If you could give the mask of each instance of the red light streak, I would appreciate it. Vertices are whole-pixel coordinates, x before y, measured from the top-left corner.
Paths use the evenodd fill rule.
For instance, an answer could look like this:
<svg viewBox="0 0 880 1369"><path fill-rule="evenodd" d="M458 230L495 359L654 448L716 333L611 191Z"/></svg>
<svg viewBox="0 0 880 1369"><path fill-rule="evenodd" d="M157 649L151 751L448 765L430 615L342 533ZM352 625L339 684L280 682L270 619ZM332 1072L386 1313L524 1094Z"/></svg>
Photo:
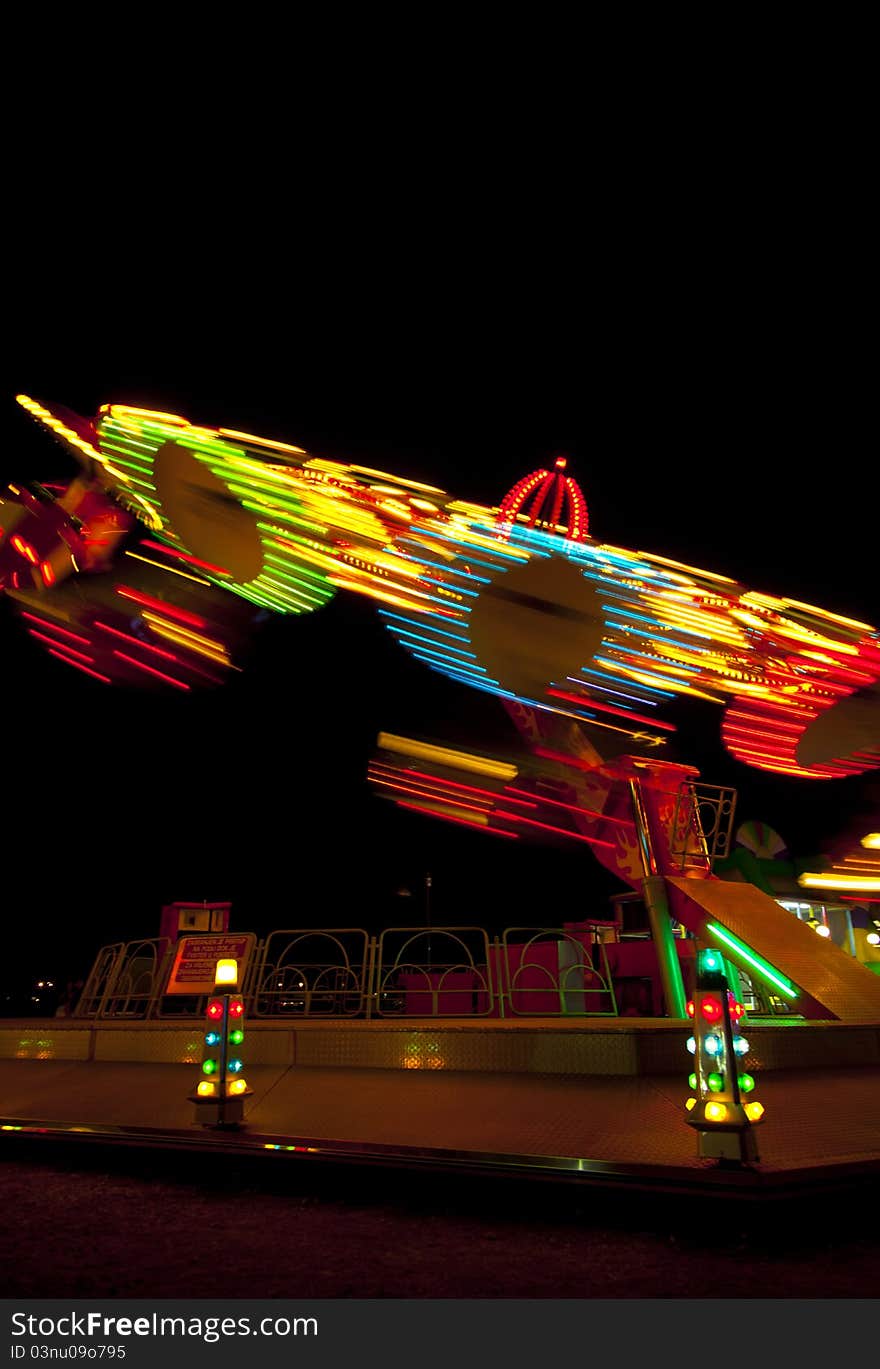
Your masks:
<svg viewBox="0 0 880 1369"><path fill-rule="evenodd" d="M47 621L27 611L22 611L22 617L39 624L42 627L70 638L83 644L91 646L92 644L88 638L81 636Z"/></svg>
<svg viewBox="0 0 880 1369"><path fill-rule="evenodd" d="M208 621L194 614L169 604L162 600L156 599L123 585L116 585L116 592L124 597L182 623L197 628L205 628L210 627Z"/></svg>
<svg viewBox="0 0 880 1369"><path fill-rule="evenodd" d="M29 627L28 634L45 642L52 647L56 648L82 660L94 664L94 658L78 651L55 639Z"/></svg>
<svg viewBox="0 0 880 1369"><path fill-rule="evenodd" d="M487 804L480 804L470 803L453 794L446 793L441 789L429 789L424 786L407 785L393 782L377 775L369 771L369 777L373 782L393 789L438 801L450 802L457 807L488 814L492 809L491 801Z"/></svg>
<svg viewBox="0 0 880 1369"><path fill-rule="evenodd" d="M194 556L150 540L144 539L140 545L160 552L189 564L213 573L229 577L230 571L206 562Z"/></svg>
<svg viewBox="0 0 880 1369"><path fill-rule="evenodd" d="M573 839L604 847L612 850L616 849L615 843L591 837L547 824L527 817L498 810L495 815L499 819L522 823Z"/></svg>
<svg viewBox="0 0 880 1369"><path fill-rule="evenodd" d="M56 576L52 567L48 561L44 561L41 565L41 572L44 582L48 587L55 583Z"/></svg>
<svg viewBox="0 0 880 1369"><path fill-rule="evenodd" d="M99 620L95 620L93 626L113 635L118 638L131 643L139 648L153 653L178 664L184 664L176 655L147 643L143 642L136 638L106 624Z"/></svg>
<svg viewBox="0 0 880 1369"><path fill-rule="evenodd" d="M602 821L627 826L633 826L635 820L609 816L597 811L587 809L575 804L570 804L538 794L536 796L541 804L549 804L588 817ZM505 793L521 794L527 792L511 786L505 786Z"/></svg>
<svg viewBox="0 0 880 1369"><path fill-rule="evenodd" d="M517 839L519 834L507 832L465 819L437 813L433 810L422 805L398 800L396 806L412 810L438 817L445 821L468 827L487 834Z"/></svg>
<svg viewBox="0 0 880 1369"><path fill-rule="evenodd" d="M483 788L445 779L439 780L434 776L408 768L401 768L400 773L413 776L434 783L441 783L452 788L485 796L490 800L494 800L497 796L494 792ZM524 806L538 807L534 802Z"/></svg>
<svg viewBox="0 0 880 1369"><path fill-rule="evenodd" d="M58 658L74 668L107 684L112 684L111 679L63 655L56 650L50 649L49 654Z"/></svg>
<svg viewBox="0 0 880 1369"><path fill-rule="evenodd" d="M675 725L659 721L655 718L642 715L598 701L587 695L578 695L550 688L545 691L550 696L573 702L591 709L595 709L629 719L633 721L647 724L660 729L673 732L677 730Z"/></svg>
<svg viewBox="0 0 880 1369"><path fill-rule="evenodd" d="M583 771L590 771L596 769L597 767L589 763L577 759L569 755L557 752L544 748L533 748L535 754L540 757L558 762L566 766Z"/></svg>
<svg viewBox="0 0 880 1369"><path fill-rule="evenodd" d="M183 690L187 691L191 688L189 684L178 680L139 661L115 649L112 655Z"/></svg>
<svg viewBox="0 0 880 1369"><path fill-rule="evenodd" d="M32 547L16 534L12 539L12 544L19 553L33 564L36 565L39 559Z"/></svg>

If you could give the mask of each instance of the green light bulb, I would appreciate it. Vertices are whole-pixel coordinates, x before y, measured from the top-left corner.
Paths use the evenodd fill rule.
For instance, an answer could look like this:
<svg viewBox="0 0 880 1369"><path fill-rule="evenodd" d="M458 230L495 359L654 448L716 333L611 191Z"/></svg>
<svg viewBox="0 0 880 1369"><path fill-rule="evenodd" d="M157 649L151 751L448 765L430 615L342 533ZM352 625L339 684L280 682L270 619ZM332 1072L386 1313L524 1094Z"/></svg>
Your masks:
<svg viewBox="0 0 880 1369"><path fill-rule="evenodd" d="M692 1089L696 1090L697 1086L697 1078L695 1073L691 1073L688 1080L689 1086Z"/></svg>
<svg viewBox="0 0 880 1369"><path fill-rule="evenodd" d="M208 1059L203 1062L202 1067L203 1072L207 1075L209 1075L216 1071L217 1067L217 1062L211 1059Z"/></svg>
<svg viewBox="0 0 880 1369"><path fill-rule="evenodd" d="M755 1086L754 1078L749 1073L745 1073L738 1076L739 1087L742 1092L747 1093L751 1092Z"/></svg>
<svg viewBox="0 0 880 1369"><path fill-rule="evenodd" d="M708 1075L707 1082L709 1089L713 1092L718 1092L722 1090L723 1086L723 1079L720 1073L714 1072Z"/></svg>
<svg viewBox="0 0 880 1369"><path fill-rule="evenodd" d="M240 1044L244 1038L244 1032L240 1029L235 1029L229 1033L229 1041L233 1044Z"/></svg>

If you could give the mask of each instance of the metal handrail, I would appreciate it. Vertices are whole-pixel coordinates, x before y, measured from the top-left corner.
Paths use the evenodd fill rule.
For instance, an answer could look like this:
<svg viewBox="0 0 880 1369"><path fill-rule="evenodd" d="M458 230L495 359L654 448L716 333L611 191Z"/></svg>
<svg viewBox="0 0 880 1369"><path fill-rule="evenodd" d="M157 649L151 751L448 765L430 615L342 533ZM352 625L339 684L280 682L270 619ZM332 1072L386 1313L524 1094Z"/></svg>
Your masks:
<svg viewBox="0 0 880 1369"><path fill-rule="evenodd" d="M387 928L374 938L363 929L281 929L257 943L241 987L248 1014L262 1020L436 1017L481 1018L514 1015L605 1016L618 1014L604 943L585 923L576 933L560 928L514 927L491 939L485 929L475 926ZM206 994L170 998L164 991L177 947L158 938L101 947L73 1016L124 1019L174 1018L191 1019L204 1014ZM537 950L540 945L555 947L553 952Z"/></svg>

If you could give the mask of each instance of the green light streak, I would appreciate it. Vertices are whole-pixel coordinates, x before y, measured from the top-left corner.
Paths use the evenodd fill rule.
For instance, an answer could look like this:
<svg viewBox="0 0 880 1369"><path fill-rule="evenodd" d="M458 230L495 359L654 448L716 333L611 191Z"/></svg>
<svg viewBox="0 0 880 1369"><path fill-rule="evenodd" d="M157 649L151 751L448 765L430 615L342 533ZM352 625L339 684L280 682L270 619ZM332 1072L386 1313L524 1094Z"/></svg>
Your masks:
<svg viewBox="0 0 880 1369"><path fill-rule="evenodd" d="M132 475L128 475L128 483L144 488L148 489L155 492L157 488L153 483L140 479ZM120 463L121 464L126 465L129 463Z"/></svg>
<svg viewBox="0 0 880 1369"><path fill-rule="evenodd" d="M265 561L272 565L275 573L286 579L302 584L306 588L314 589L319 587L327 588L327 581L326 576L304 569L293 557L285 561L267 552L264 557ZM296 566L298 574L293 576L289 573L291 564ZM301 576L306 576L307 580L303 580Z"/></svg>
<svg viewBox="0 0 880 1369"><path fill-rule="evenodd" d="M301 517L296 517L291 513L287 513L277 507L258 503L251 499L242 499L243 507L263 516L270 512L274 517L297 527L302 527L313 531L322 532L327 531L318 525ZM276 529L282 536L287 535L284 529ZM229 486L236 493L244 493L235 487Z"/></svg>
<svg viewBox="0 0 880 1369"><path fill-rule="evenodd" d="M136 470L142 475L147 476L153 474L153 467L149 465L144 465L129 459L125 459L120 456L114 456L114 464L125 468L128 470Z"/></svg>
<svg viewBox="0 0 880 1369"><path fill-rule="evenodd" d="M242 455L240 449L226 445L221 442L208 439L187 436L184 429L177 441L178 445L205 455L222 461L224 457L237 457Z"/></svg>
<svg viewBox="0 0 880 1369"><path fill-rule="evenodd" d="M281 584L270 575L264 573L259 577L261 583L271 585L274 590L291 598L294 602L301 603L305 602L320 605L327 600L313 593L309 593L303 589L289 588Z"/></svg>
<svg viewBox="0 0 880 1369"><path fill-rule="evenodd" d="M137 448L141 448L151 454L155 452L157 445L155 442L144 442L128 436L124 431L118 431L114 428L111 433L117 443L124 444L126 449L133 447ZM103 436L103 426L102 429L102 444L108 446L112 445L109 439Z"/></svg>
<svg viewBox="0 0 880 1369"><path fill-rule="evenodd" d="M747 946L737 938L712 922L706 924L706 929L754 968L759 975L780 989L787 999L798 998L798 991L794 985Z"/></svg>

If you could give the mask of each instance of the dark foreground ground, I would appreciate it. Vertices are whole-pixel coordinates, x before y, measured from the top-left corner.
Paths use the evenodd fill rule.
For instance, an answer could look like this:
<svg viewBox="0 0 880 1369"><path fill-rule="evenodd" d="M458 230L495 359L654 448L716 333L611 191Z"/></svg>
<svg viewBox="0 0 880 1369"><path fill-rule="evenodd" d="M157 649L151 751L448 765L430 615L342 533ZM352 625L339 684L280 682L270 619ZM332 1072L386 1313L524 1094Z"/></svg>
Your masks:
<svg viewBox="0 0 880 1369"><path fill-rule="evenodd" d="M0 1148L0 1283L5 1297L535 1298L648 1297L874 1298L880 1288L880 1187L876 1182L835 1194L751 1204L710 1197L687 1198L567 1188L544 1183L323 1166L276 1157L253 1159L80 1148L11 1140Z"/></svg>

